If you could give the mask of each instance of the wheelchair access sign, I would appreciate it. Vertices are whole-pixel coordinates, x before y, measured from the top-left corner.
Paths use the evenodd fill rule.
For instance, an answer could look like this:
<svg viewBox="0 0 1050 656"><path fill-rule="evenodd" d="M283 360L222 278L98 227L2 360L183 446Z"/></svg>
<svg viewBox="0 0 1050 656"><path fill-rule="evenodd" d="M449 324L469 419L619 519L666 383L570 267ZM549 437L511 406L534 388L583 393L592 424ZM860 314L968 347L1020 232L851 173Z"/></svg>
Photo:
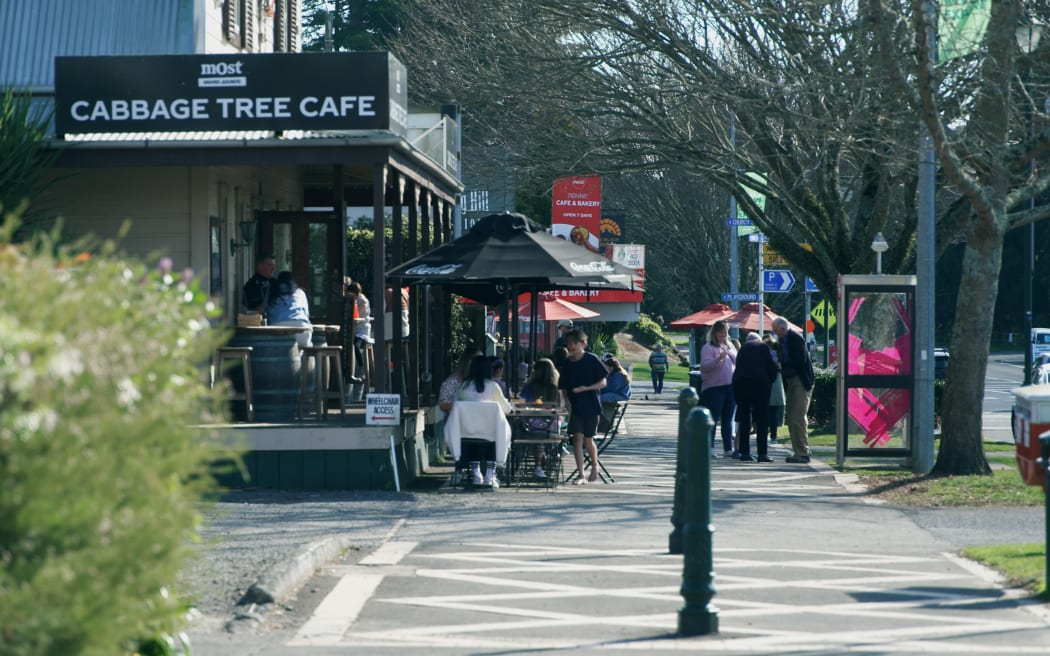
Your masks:
<svg viewBox="0 0 1050 656"><path fill-rule="evenodd" d="M366 425L400 425L400 394L377 394L371 393L366 396L366 406L365 421Z"/></svg>

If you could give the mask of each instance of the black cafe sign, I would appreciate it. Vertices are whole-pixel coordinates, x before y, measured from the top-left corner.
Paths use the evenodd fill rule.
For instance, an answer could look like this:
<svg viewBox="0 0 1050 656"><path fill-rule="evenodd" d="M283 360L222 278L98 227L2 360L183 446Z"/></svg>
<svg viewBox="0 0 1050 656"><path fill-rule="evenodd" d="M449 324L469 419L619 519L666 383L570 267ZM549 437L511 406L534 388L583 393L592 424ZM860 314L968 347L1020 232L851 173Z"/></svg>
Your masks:
<svg viewBox="0 0 1050 656"><path fill-rule="evenodd" d="M387 130L404 136L407 131L407 89L405 67L387 52L359 52L351 53L291 53L94 57L55 57L55 121L57 134L211 131L348 130Z"/></svg>

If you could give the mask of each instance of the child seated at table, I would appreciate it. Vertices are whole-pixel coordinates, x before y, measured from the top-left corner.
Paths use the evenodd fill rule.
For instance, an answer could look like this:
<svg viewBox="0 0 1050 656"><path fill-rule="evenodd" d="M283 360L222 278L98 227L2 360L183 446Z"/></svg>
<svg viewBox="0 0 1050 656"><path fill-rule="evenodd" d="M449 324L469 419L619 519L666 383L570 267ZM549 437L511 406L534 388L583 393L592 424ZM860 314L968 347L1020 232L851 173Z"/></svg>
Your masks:
<svg viewBox="0 0 1050 656"><path fill-rule="evenodd" d="M545 358L539 358L532 369L532 373L521 390L520 397L527 402L541 402L557 407L561 406L558 384L558 373L552 360ZM533 418L525 419L521 425L526 432L545 437L559 433L559 418L550 419L542 418ZM532 474L537 478L545 478L543 449L537 444L535 456L537 464Z"/></svg>

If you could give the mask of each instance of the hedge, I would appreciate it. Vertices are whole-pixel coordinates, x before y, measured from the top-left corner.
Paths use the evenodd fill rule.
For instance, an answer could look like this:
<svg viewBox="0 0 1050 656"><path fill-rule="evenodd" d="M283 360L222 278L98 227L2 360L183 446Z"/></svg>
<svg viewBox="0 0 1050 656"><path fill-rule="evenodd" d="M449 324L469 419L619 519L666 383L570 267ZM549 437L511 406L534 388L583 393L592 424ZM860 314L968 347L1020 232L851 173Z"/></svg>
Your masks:
<svg viewBox="0 0 1050 656"><path fill-rule="evenodd" d="M210 327L208 299L189 276L172 273L169 262L157 271L117 254L113 244L61 248L51 236L20 245L10 243L15 223L10 218L0 233L0 266L6 289L0 299L0 619L0 653L9 655L133 653L142 640L177 631L188 601L179 597L174 585L198 534L202 499L215 487L207 465L213 455L206 430L193 427L226 421L221 388L210 389L204 380L204 364L225 336Z"/></svg>

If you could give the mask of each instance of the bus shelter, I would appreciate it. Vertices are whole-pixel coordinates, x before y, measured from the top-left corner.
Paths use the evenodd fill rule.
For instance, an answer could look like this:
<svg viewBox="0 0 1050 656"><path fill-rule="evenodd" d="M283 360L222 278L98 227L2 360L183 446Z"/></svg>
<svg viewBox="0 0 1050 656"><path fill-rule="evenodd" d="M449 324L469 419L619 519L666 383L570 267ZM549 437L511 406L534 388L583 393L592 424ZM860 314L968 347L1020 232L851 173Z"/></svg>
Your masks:
<svg viewBox="0 0 1050 656"><path fill-rule="evenodd" d="M915 441L913 416L915 381L915 276L895 275L843 275L839 280L837 339L840 344L837 383L837 460L840 465L848 458L899 458L910 462L914 455Z"/></svg>

